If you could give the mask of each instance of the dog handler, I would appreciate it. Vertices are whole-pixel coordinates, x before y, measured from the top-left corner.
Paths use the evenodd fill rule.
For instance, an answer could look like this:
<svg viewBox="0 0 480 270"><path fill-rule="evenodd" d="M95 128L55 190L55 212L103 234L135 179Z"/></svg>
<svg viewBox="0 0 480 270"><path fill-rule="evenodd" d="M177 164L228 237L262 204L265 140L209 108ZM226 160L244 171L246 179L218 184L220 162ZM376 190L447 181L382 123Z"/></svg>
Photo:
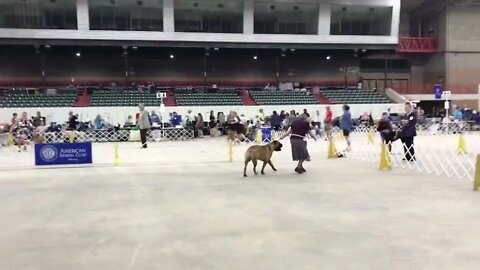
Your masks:
<svg viewBox="0 0 480 270"><path fill-rule="evenodd" d="M340 128L342 131L347 143L347 147L346 151L351 151L351 147L350 134L352 130L353 126L353 124L350 112L350 108L348 105L344 105L343 108L344 113L343 114L340 120L339 124Z"/></svg>
<svg viewBox="0 0 480 270"><path fill-rule="evenodd" d="M144 109L144 105L140 103L139 108L140 113L138 125L140 132L141 141L142 145L142 148L147 148L147 132L150 128L151 126L150 121L149 112Z"/></svg>
<svg viewBox="0 0 480 270"><path fill-rule="evenodd" d="M292 157L293 161L298 161L298 164L294 171L300 174L307 172L302 165L306 161L310 161L310 156L308 152L306 139L306 135L309 134L316 142L316 137L310 128L310 126L306 115L302 114L295 120L293 122L291 126L288 130L281 138L282 139L290 135L290 139L292 151Z"/></svg>

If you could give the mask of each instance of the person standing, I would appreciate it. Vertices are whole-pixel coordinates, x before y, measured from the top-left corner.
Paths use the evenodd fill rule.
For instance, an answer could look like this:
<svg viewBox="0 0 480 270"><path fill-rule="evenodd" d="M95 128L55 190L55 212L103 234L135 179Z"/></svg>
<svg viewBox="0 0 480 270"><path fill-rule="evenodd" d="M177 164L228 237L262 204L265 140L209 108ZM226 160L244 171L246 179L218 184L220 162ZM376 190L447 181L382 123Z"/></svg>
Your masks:
<svg viewBox="0 0 480 270"><path fill-rule="evenodd" d="M287 120L286 123L286 127L287 129L290 128L293 123L296 119L296 112L293 110L292 110L286 120Z"/></svg>
<svg viewBox="0 0 480 270"><path fill-rule="evenodd" d="M257 119L260 124L263 125L265 124L265 116L263 110L264 109L259 109L259 111L257 115Z"/></svg>
<svg viewBox="0 0 480 270"><path fill-rule="evenodd" d="M234 133L235 137L230 137L231 132L230 134L229 132L229 139L233 140L234 142L239 137L240 141L244 141L246 139L244 134L246 133L245 127L242 122L240 116L239 118L238 113L232 110L227 117L228 125L228 130Z"/></svg>
<svg viewBox="0 0 480 270"><path fill-rule="evenodd" d="M303 114L307 116L307 118L310 118L310 114L308 113L307 109L304 109L303 112Z"/></svg>
<svg viewBox="0 0 480 270"><path fill-rule="evenodd" d="M223 112L218 112L217 116L218 124L218 128L221 129L222 132L220 133L223 135L227 134L226 133L228 123L228 120L226 120L226 117Z"/></svg>
<svg viewBox="0 0 480 270"><path fill-rule="evenodd" d="M36 128L40 127L45 126L44 119L45 118L41 116L41 112L39 111L37 111L36 115L33 119L33 124Z"/></svg>
<svg viewBox="0 0 480 270"><path fill-rule="evenodd" d="M71 110L69 113L69 118L68 123L67 130L77 130L78 124L78 117L76 115L75 116Z"/></svg>
<svg viewBox="0 0 480 270"><path fill-rule="evenodd" d="M158 114L154 111L153 110L150 118L150 119L153 126L160 126L160 118Z"/></svg>
<svg viewBox="0 0 480 270"><path fill-rule="evenodd" d="M144 105L140 103L139 108L140 113L139 118L138 125L140 132L140 136L142 145L141 147L145 149L146 147L147 149L147 131L151 128L149 112L145 110Z"/></svg>
<svg viewBox="0 0 480 270"><path fill-rule="evenodd" d="M393 124L389 117L388 113L386 112L385 111L382 115L382 119L378 122L377 132L379 130L382 141L382 144L386 144L389 151L391 152L392 146L392 144L395 139L395 133Z"/></svg>
<svg viewBox="0 0 480 270"><path fill-rule="evenodd" d="M285 112L283 109L280 113L280 118L282 122L287 118L285 117L287 117Z"/></svg>
<svg viewBox="0 0 480 270"><path fill-rule="evenodd" d="M17 113L13 113L12 116L12 118L10 122L10 132L12 132L17 128L18 122L18 115Z"/></svg>
<svg viewBox="0 0 480 270"><path fill-rule="evenodd" d="M454 111L454 116L455 120L458 120L459 121L463 119L463 113L461 108L457 108L455 112Z"/></svg>
<svg viewBox="0 0 480 270"><path fill-rule="evenodd" d="M209 127L210 135L211 137L215 137L217 132L217 123L215 117L213 109L210 113L209 122Z"/></svg>
<svg viewBox="0 0 480 270"><path fill-rule="evenodd" d="M193 110L188 110L187 114L186 119L185 127L188 129L193 129L194 134L194 138L198 137L198 135L196 127L196 118L192 111Z"/></svg>
<svg viewBox="0 0 480 270"><path fill-rule="evenodd" d="M351 151L351 145L350 136L349 136L352 130L353 126L350 110L350 108L348 105L344 105L343 108L344 113L343 114L340 120L340 127L341 131L342 131L347 143L347 147L346 151Z"/></svg>
<svg viewBox="0 0 480 270"><path fill-rule="evenodd" d="M277 111L273 111L273 113L270 118L270 122L271 126L274 131L279 131L280 129L281 123L282 121L280 115L278 115Z"/></svg>
<svg viewBox="0 0 480 270"><path fill-rule="evenodd" d="M332 138L332 127L333 117L333 113L330 106L326 106L326 115L324 121L324 129L328 140Z"/></svg>
<svg viewBox="0 0 480 270"><path fill-rule="evenodd" d="M197 131L198 136L199 138L203 138L203 134L204 122L203 117L201 113L199 113L197 118L196 121L195 128Z"/></svg>
<svg viewBox="0 0 480 270"><path fill-rule="evenodd" d="M281 140L290 135L290 139L292 152L292 157L293 161L298 161L297 166L294 171L300 174L307 172L303 166L304 161L310 161L310 156L307 147L306 135L309 134L316 142L316 137L310 128L310 124L306 115L302 114L294 121L291 126L287 131L280 139Z"/></svg>
<svg viewBox="0 0 480 270"><path fill-rule="evenodd" d="M405 155L403 160L410 162L415 161L414 138L417 135L416 130L417 119L417 115L415 111L410 103L405 103L405 109L406 115L401 121L401 125L400 138L403 144L404 148L404 155Z"/></svg>
<svg viewBox="0 0 480 270"><path fill-rule="evenodd" d="M94 121L95 129L98 129L99 130L103 128L104 122L100 114L98 114L95 119Z"/></svg>

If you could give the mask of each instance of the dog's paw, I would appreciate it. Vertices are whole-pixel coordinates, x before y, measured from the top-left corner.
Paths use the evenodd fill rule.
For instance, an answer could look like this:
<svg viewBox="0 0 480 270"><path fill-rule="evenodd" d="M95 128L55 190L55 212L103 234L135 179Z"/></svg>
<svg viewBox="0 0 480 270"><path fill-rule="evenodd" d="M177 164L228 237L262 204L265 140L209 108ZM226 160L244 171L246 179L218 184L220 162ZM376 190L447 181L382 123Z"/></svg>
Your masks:
<svg viewBox="0 0 480 270"><path fill-rule="evenodd" d="M272 170L276 172L277 170L278 169L274 169Z"/></svg>
<svg viewBox="0 0 480 270"><path fill-rule="evenodd" d="M247 177L246 173L245 175L244 173L243 177Z"/></svg>
<svg viewBox="0 0 480 270"><path fill-rule="evenodd" d="M264 173L266 172L261 172L262 175L266 174Z"/></svg>

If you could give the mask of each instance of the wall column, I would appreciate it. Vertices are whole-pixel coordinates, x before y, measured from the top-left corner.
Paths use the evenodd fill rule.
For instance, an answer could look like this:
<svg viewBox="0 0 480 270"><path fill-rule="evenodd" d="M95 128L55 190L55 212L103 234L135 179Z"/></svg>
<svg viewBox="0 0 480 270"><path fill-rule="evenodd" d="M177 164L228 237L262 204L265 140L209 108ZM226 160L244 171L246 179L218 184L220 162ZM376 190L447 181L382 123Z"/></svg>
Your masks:
<svg viewBox="0 0 480 270"><path fill-rule="evenodd" d="M76 5L77 9L77 22L78 30L88 30L90 29L89 20L89 5L88 0L77 0Z"/></svg>
<svg viewBox="0 0 480 270"><path fill-rule="evenodd" d="M243 22L243 33L246 34L254 34L254 4L253 0L245 0L244 3Z"/></svg>
<svg viewBox="0 0 480 270"><path fill-rule="evenodd" d="M163 31L166 32L174 32L175 30L174 17L174 0L163 0Z"/></svg>
<svg viewBox="0 0 480 270"><path fill-rule="evenodd" d="M393 1L392 13L391 30L390 35L398 37L399 33L400 21L400 13L401 9L400 4L400 0L396 0L398 1Z"/></svg>
<svg viewBox="0 0 480 270"><path fill-rule="evenodd" d="M331 4L327 3L323 3L319 5L318 28L318 35L330 35L331 14Z"/></svg>

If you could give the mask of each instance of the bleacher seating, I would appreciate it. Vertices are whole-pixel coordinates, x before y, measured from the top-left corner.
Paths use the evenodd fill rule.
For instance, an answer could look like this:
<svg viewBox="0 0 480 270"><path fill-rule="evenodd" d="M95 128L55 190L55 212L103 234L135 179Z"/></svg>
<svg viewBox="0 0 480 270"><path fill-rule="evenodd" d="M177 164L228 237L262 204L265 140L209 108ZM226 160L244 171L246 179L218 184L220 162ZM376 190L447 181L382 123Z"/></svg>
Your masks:
<svg viewBox="0 0 480 270"><path fill-rule="evenodd" d="M250 91L250 95L255 101L257 105L298 105L319 104L316 100L311 94L310 92L300 91Z"/></svg>
<svg viewBox="0 0 480 270"><path fill-rule="evenodd" d="M27 108L42 107L70 107L74 105L76 97L76 89L59 89L56 95L33 94L26 91L18 91L14 90L8 91L3 99L0 99L0 107L14 108L19 107Z"/></svg>
<svg viewBox="0 0 480 270"><path fill-rule="evenodd" d="M243 101L240 98L237 92L233 90L223 90L213 93L198 93L191 89L176 89L176 102L177 106L235 106L239 106L243 105Z"/></svg>
<svg viewBox="0 0 480 270"><path fill-rule="evenodd" d="M380 94L374 90L361 90L353 88L329 88L327 89L322 89L321 91L323 95L329 99L332 104L369 104L388 103L392 103L392 101L385 97Z"/></svg>
<svg viewBox="0 0 480 270"><path fill-rule="evenodd" d="M101 107L114 107L118 106L123 107L135 107L140 104L144 104L146 106L160 106L160 100L156 98L156 93L153 91L123 90L109 90L97 90L92 93L90 100L90 106Z"/></svg>

